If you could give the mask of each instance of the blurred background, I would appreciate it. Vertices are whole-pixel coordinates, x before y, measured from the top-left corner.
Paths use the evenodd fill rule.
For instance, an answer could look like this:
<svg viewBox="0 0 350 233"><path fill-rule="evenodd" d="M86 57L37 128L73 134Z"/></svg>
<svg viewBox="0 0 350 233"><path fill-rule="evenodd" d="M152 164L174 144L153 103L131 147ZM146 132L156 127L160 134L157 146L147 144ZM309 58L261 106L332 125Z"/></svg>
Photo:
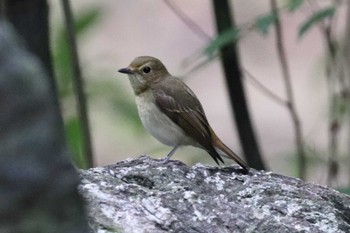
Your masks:
<svg viewBox="0 0 350 233"><path fill-rule="evenodd" d="M278 17L282 34L283 46L289 71L294 99L294 109L301 124L302 144L306 160L306 180L339 188L350 186L350 148L349 88L349 73L342 72L346 80L344 86L337 78L341 70L349 66L339 67L335 65L346 60L350 53L341 54L347 47L350 25L347 19L349 1L279 1L231 0L230 10L236 27L242 29L239 38L231 39L236 42L243 74L242 79L251 120L260 152L267 170L291 176L299 176L295 125L287 105L278 100L288 100L284 75L276 39L276 14L271 14L272 2L277 3ZM145 132L138 117L132 89L126 76L117 72L119 68L127 67L136 56L147 55L159 58L173 75L180 77L192 88L201 102L211 125L218 135L230 148L243 157L243 152L238 135L223 69L218 51L222 48L217 36L216 24L212 1L202 0L155 0L133 1L111 0L76 0L71 2L75 21L78 49L88 102L88 108L95 166L102 166L146 154L156 158L163 157L172 149L161 144ZM83 146L72 85L69 55L65 33L64 16L60 1L49 0L51 23L51 44L68 141L74 154L76 163L81 167L86 167ZM198 163L215 164L205 151L189 147L183 147L172 157L191 165ZM209 46L215 50L214 54L208 53ZM198 27L205 33L198 33Z"/></svg>

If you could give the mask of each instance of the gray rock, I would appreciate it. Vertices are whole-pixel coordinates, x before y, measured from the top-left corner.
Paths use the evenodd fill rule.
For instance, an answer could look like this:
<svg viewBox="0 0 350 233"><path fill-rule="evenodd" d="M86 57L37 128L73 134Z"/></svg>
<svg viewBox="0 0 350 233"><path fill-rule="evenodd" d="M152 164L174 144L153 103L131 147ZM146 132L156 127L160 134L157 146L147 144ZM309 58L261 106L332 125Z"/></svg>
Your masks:
<svg viewBox="0 0 350 233"><path fill-rule="evenodd" d="M13 31L8 25L0 23L0 233L85 233L89 230L83 204L83 200L76 188L79 182L78 174L71 162L64 136L64 131L53 95L50 90L50 85L46 74L38 60L34 56L27 52Z"/></svg>
<svg viewBox="0 0 350 233"><path fill-rule="evenodd" d="M80 172L82 180L79 190L87 201L89 213L90 223L96 232L197 232L270 232L332 232L343 233L350 232L350 197L329 188L314 184L306 183L298 179L284 176L269 172L252 170L249 174L245 174L236 166L218 168L199 164L190 167L178 161L171 161L165 164L145 156L135 159L129 159L110 166L95 168Z"/></svg>

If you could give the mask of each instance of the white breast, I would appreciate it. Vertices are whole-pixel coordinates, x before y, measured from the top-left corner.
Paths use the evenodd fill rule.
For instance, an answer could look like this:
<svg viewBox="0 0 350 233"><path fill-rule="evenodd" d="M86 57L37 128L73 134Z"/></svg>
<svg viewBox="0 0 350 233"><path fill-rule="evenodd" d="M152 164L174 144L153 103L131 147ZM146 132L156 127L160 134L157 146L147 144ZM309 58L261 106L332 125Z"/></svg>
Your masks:
<svg viewBox="0 0 350 233"><path fill-rule="evenodd" d="M154 98L151 91L147 91L136 97L136 102L140 118L144 126L149 133L158 140L164 144L169 146L186 145L194 145L198 144L192 140L192 139L185 135L184 131L162 112L159 109L156 105Z"/></svg>

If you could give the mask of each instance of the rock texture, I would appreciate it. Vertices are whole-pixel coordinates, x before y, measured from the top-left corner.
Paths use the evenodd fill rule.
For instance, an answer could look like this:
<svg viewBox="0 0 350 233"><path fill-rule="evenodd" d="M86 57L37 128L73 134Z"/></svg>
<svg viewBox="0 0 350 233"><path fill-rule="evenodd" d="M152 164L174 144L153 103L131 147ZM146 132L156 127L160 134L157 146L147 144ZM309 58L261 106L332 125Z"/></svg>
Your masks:
<svg viewBox="0 0 350 233"><path fill-rule="evenodd" d="M178 161L171 161L165 164L145 156L135 159L131 159L109 166L96 168L80 172L82 180L79 190L87 200L91 226L97 232L202 232L290 232L333 232L342 233L350 232L350 197L331 189L318 185L307 183L297 179L263 171L251 170L250 174L245 174L236 166L225 167L221 168L206 166L200 164L190 167Z"/></svg>

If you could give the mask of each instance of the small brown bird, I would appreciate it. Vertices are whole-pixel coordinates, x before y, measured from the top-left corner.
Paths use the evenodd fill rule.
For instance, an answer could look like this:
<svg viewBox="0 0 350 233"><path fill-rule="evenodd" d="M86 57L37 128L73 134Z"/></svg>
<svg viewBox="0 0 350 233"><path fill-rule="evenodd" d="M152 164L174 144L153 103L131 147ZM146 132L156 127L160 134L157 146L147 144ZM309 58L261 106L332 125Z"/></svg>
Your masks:
<svg viewBox="0 0 350 233"><path fill-rule="evenodd" d="M151 135L164 144L170 146L174 147L170 152L162 161L167 162L179 146L191 145L206 150L219 166L219 161L225 163L220 155L230 158L237 162L244 170L249 171L247 164L241 159L218 138L210 126L200 102L193 92L184 82L168 73L166 68L161 61L153 57L147 56L137 57L127 68L120 69L119 72L128 74L130 82L136 96L136 102L139 115L144 126Z"/></svg>

